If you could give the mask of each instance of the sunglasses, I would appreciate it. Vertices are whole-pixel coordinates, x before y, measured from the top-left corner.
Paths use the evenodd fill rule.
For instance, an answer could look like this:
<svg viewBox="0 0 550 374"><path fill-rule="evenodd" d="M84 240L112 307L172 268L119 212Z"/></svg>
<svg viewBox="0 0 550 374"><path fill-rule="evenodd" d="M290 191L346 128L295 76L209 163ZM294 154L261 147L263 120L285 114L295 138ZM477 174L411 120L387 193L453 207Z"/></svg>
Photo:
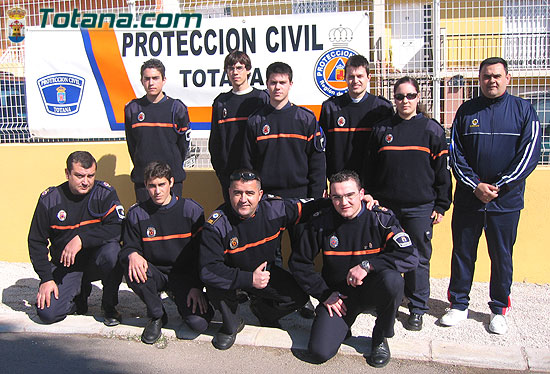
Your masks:
<svg viewBox="0 0 550 374"><path fill-rule="evenodd" d="M260 178L255 173L251 172L235 172L230 175L230 181L236 181L241 180L248 181L255 180L260 181Z"/></svg>
<svg viewBox="0 0 550 374"><path fill-rule="evenodd" d="M397 101L403 101L406 96L407 100L413 100L417 98L418 94L419 93L407 93L406 95L402 94L395 94L394 97Z"/></svg>

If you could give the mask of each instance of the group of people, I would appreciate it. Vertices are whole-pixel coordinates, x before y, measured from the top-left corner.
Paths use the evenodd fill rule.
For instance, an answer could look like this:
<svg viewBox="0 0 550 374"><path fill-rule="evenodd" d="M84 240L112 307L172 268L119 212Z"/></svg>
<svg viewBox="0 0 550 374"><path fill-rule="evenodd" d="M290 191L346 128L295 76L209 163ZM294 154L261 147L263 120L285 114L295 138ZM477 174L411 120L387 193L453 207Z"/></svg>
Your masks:
<svg viewBox="0 0 550 374"><path fill-rule="evenodd" d="M323 102L319 122L311 111L289 102L293 69L281 61L268 65L266 77L267 92L250 87L251 60L244 52L234 51L226 57L223 68L233 88L214 99L209 147L212 164L222 188L224 203L206 219L202 207L191 199L182 197L185 159L189 141L189 116L185 105L162 91L166 80L164 64L153 58L141 67L141 80L147 95L129 102L125 109L126 139L134 168L131 174L137 201L126 214L113 188L108 183L95 180L96 160L84 150L71 153L67 159L66 182L42 192L29 230L30 259L41 280L36 303L39 318L46 323L58 322L73 313L85 314L92 280L103 280L102 309L106 326L120 324L117 294L122 277L146 305L149 320L141 336L143 343L155 343L168 319L159 293L166 290L173 299L184 322L196 332L206 331L216 309L221 313L222 325L211 340L216 349L229 349L244 326L238 306L245 299L262 326L280 328L279 318L298 310L305 317L314 318L308 346L313 360L323 362L335 355L358 315L370 308L377 312L368 364L377 367L386 366L391 356L387 338L393 337L396 312L405 295L410 313L403 326L411 331L421 330L430 295L429 268L433 225L440 223L452 200L451 166L457 181L452 222L453 248L448 312L439 320L442 325L453 326L466 318L479 237L484 229L491 258L490 307L490 332L505 334L512 273L512 254L527 176L535 169L539 155L541 134L537 115L528 102L507 93L510 76L505 59L490 58L481 62L479 76L482 95L463 104L455 116L449 148L443 127L423 112L418 82L413 77L403 77L394 84L395 113L390 101L367 93L370 77L368 62L361 54L348 58L344 71L349 92ZM292 249L286 270L281 256L281 235L288 230ZM316 272L314 262L320 251L323 257L322 272ZM310 296L320 301L314 311Z"/></svg>

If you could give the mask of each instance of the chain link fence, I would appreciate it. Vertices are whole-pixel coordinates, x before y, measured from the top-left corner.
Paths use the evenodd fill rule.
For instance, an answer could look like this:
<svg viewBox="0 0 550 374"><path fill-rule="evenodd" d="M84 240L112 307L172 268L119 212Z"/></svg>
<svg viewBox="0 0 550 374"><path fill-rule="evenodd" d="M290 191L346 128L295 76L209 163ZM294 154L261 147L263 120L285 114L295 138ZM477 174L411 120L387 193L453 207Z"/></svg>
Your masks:
<svg viewBox="0 0 550 374"><path fill-rule="evenodd" d="M4 0L0 6L1 33L0 38L0 143L66 142L82 141L93 142L107 139L38 139L30 136L26 116L24 43L14 44L7 37L8 10L16 6L27 10L26 27L40 25L40 8L53 8L55 12L69 12L75 9L91 12L131 13L137 15L149 12L166 12L201 13L205 17L237 17L259 15L278 15L335 12L345 25L345 12L364 11L369 15L370 33L365 39L370 51L369 60L372 64L371 93L391 98L393 83L405 74L419 79L423 101L430 115L439 121L446 129L450 129L455 112L463 102L479 94L477 78L479 62L490 56L500 56L509 61L512 80L508 92L528 99L537 110L543 127L543 148L541 164L550 165L550 0L442 0L428 1L396 0L392 1L292 0L205 0L201 1L179 0L75 0L71 1L51 0ZM193 138L187 167L209 167L208 139Z"/></svg>

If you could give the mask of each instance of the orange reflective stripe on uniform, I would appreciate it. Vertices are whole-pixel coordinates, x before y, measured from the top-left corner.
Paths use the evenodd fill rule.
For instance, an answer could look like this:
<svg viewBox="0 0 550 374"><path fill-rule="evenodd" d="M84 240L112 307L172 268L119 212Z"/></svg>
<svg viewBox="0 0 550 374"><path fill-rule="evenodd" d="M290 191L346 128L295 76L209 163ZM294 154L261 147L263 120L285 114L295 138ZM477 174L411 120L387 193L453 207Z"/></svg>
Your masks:
<svg viewBox="0 0 550 374"><path fill-rule="evenodd" d="M164 236L142 238L143 241L146 242L159 241L163 240L180 239L190 237L193 235L190 233L186 233L184 234L176 234Z"/></svg>
<svg viewBox="0 0 550 374"><path fill-rule="evenodd" d="M280 233L283 229L282 227L277 233L269 237L263 239L254 243L250 243L245 245L244 246L233 249L226 249L223 254L233 254L247 250L249 248L258 246L266 243L277 238L280 234Z"/></svg>

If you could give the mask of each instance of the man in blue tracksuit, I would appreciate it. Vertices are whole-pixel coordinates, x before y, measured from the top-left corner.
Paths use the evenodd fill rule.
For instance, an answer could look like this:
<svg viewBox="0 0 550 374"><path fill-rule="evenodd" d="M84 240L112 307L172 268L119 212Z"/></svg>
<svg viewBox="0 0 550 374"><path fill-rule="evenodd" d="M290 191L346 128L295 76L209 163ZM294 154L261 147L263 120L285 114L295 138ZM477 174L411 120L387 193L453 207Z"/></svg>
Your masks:
<svg viewBox="0 0 550 374"><path fill-rule="evenodd" d="M507 331L505 314L510 305L509 297L512 280L512 254L521 210L524 206L525 179L535 168L539 158L541 137L539 120L533 107L526 100L507 94L506 89L511 79L506 61L501 58L493 57L483 61L480 66L479 79L482 95L465 103L458 109L453 124L450 151L450 159L457 182L452 223L453 247L450 284L448 292L451 309L440 319L441 325L452 326L467 318L469 298L479 238L484 229L491 261L490 302L491 315L489 329L492 333L503 334Z"/></svg>

